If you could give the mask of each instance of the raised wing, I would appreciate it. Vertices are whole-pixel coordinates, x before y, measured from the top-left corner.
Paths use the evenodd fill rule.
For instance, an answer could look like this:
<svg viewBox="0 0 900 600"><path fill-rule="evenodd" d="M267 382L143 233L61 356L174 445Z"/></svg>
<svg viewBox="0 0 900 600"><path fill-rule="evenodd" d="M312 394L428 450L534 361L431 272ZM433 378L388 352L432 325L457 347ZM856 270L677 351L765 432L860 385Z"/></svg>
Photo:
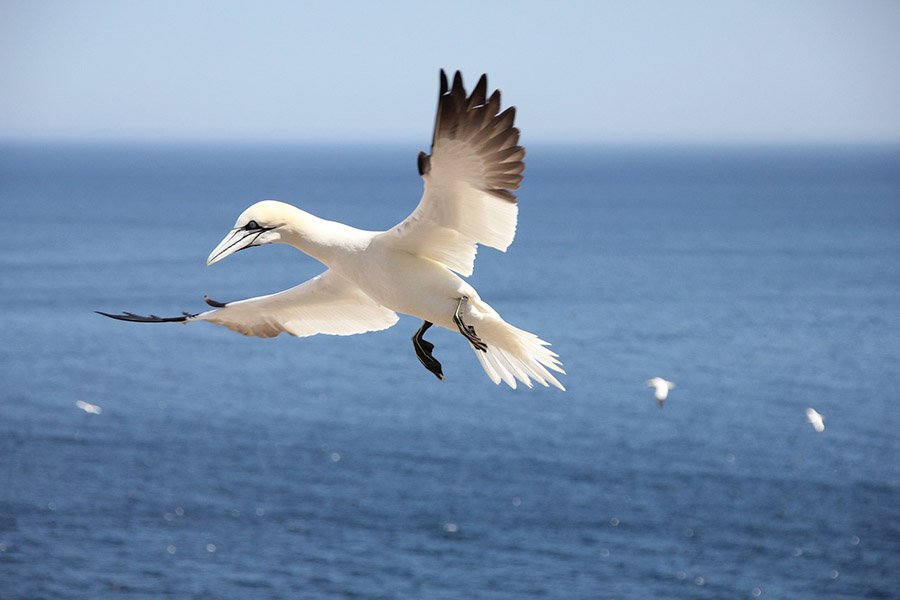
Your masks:
<svg viewBox="0 0 900 600"><path fill-rule="evenodd" d="M186 313L179 317L142 316L131 313L113 314L99 313L115 319L139 322L177 322L210 321L246 335L266 338L278 336L282 332L301 337L319 334L350 335L389 328L397 322L398 315L377 303L350 282L329 270L297 286L275 294L228 303L221 303L206 299L216 309L197 314Z"/></svg>
<svg viewBox="0 0 900 600"><path fill-rule="evenodd" d="M514 127L515 107L510 107L500 113L500 93L498 89L487 98L487 77L483 75L467 98L461 75L457 70L450 89L443 69L440 74L441 84L431 154L419 153L418 166L425 183L424 193L415 211L400 224L380 236L387 244L432 259L463 275L472 274L478 243L505 251L514 239L517 217L516 191L523 177L525 149L518 145L519 130Z"/></svg>

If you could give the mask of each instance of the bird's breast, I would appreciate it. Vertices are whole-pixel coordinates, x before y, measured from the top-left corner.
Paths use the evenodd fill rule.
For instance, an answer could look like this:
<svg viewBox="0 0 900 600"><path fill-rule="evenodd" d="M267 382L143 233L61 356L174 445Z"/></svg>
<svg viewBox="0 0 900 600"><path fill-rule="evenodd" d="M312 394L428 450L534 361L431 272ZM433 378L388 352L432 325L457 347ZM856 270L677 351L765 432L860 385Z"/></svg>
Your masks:
<svg viewBox="0 0 900 600"><path fill-rule="evenodd" d="M417 317L452 329L452 315L460 295L478 296L469 285L442 265L397 249L374 246L348 264L337 266L340 274L352 281L365 293L378 303L397 312Z"/></svg>

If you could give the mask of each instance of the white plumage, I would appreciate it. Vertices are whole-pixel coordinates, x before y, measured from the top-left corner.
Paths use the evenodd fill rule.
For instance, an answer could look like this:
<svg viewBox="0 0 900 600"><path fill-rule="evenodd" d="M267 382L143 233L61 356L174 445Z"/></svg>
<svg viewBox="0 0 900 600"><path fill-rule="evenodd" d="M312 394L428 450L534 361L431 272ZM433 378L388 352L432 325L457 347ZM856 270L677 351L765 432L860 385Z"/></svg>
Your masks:
<svg viewBox="0 0 900 600"><path fill-rule="evenodd" d="M378 304L345 279L329 270L295 287L275 294L229 303L223 308L199 314L195 318L219 324L245 335L267 338L276 336L283 332L300 337L304 337L318 334L350 335L389 328L399 320L396 313Z"/></svg>
<svg viewBox="0 0 900 600"><path fill-rule="evenodd" d="M660 377L654 377L646 381L646 386L654 388L655 393L655 397L661 409L662 408L668 396L669 390L675 388L675 384Z"/></svg>
<svg viewBox="0 0 900 600"><path fill-rule="evenodd" d="M556 354L537 336L506 323L461 276L471 275L478 244L505 251L515 237L518 207L514 193L522 179L524 150L518 143L519 131L514 126L515 108L500 111L500 92L487 95L487 79L483 75L468 97L458 71L450 88L443 70L431 154L419 153L418 166L426 187L417 208L402 222L388 231L366 231L316 217L296 207L272 199L256 203L239 216L234 227L207 258L210 265L239 250L269 243L287 243L322 262L328 270L311 280L279 293L226 304L207 300L215 309L200 313L166 318L129 313L104 315L123 320L146 322L211 321L249 336L272 337L284 332L298 337L318 334L349 335L388 328L398 321L397 313L412 315L425 321L412 341L419 360L440 379L444 379L441 366L431 353L433 346L421 336L432 324L463 333L491 381L516 387L518 381L530 387L533 382L565 389L552 373L564 373Z"/></svg>
<svg viewBox="0 0 900 600"><path fill-rule="evenodd" d="M102 414L102 407L82 400L78 400L75 402L75 406L80 409L89 414L99 415Z"/></svg>
<svg viewBox="0 0 900 600"><path fill-rule="evenodd" d="M805 412L808 421L813 427L816 432L820 433L824 431L825 429L824 417L814 409L812 407L808 407Z"/></svg>

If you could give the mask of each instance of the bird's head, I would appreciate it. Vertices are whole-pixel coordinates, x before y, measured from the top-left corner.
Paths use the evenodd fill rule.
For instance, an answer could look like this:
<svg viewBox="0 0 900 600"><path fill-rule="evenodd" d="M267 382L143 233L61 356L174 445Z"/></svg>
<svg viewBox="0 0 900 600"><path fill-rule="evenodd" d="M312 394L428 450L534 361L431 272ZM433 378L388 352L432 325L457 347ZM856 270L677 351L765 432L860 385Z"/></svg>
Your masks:
<svg viewBox="0 0 900 600"><path fill-rule="evenodd" d="M288 205L274 200L264 200L252 205L240 215L232 229L210 254L207 260L208 266L242 249L266 244L279 242L282 238L280 228L285 225Z"/></svg>

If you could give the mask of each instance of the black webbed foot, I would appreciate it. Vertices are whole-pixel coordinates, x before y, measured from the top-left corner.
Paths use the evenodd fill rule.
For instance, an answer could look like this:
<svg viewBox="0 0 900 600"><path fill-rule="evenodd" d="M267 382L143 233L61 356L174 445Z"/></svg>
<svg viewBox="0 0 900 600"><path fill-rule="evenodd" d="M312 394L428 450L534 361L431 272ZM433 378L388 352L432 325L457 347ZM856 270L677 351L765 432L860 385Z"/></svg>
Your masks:
<svg viewBox="0 0 900 600"><path fill-rule="evenodd" d="M433 357L432 352L434 348L433 344L423 338L425 331L432 326L432 322L424 321L423 324L412 338L413 345L418 359L422 364L440 380L444 379L441 363Z"/></svg>

